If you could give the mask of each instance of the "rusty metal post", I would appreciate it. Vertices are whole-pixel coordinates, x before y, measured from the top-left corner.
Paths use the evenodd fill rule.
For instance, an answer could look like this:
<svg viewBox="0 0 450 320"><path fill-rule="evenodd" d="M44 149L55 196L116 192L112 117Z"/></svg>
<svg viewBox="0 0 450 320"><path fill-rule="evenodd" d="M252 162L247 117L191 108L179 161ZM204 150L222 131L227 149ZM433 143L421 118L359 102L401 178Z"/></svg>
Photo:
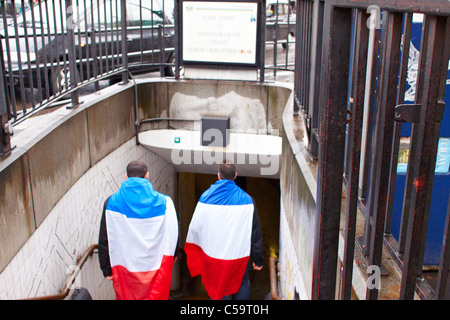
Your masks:
<svg viewBox="0 0 450 320"><path fill-rule="evenodd" d="M368 201L366 212L365 227L366 246L368 249L368 264L381 267L381 262L383 243L384 226L387 206L387 196L391 158L391 154L394 122L394 114L397 92L398 70L400 59L400 47L402 32L402 27L403 16L399 13L384 12L382 26L382 49L380 55L381 73L378 80L379 84L377 94L376 116L371 165L371 178ZM367 300L378 299L378 288L367 288Z"/></svg>
<svg viewBox="0 0 450 320"><path fill-rule="evenodd" d="M413 186L409 195L411 203L409 216L407 238L400 295L400 299L414 299L416 280L421 274L422 269L425 243L431 199L440 126L444 109L444 98L447 72L450 53L450 44L447 40L450 30L448 17L425 15L423 24L419 66L415 103L420 106L418 123L413 124L411 139L411 145L417 146L410 153L408 164L408 180ZM409 165L414 162L414 166Z"/></svg>
<svg viewBox="0 0 450 320"><path fill-rule="evenodd" d="M313 267L312 299L335 299L337 261L343 174L343 169L347 105L347 95L350 54L350 42L352 18L352 10L335 7L326 1L324 13L324 36L322 61L323 65L320 98L319 145L318 186L316 213L316 228Z"/></svg>
<svg viewBox="0 0 450 320"><path fill-rule="evenodd" d="M343 265L341 295L341 299L349 300L351 296L355 240L356 230L356 221L358 201L360 161L361 151L361 141L363 118L367 60L369 30L365 24L369 17L366 11L356 10L354 46L352 76L351 110L352 118L348 132L349 165L347 207L345 241Z"/></svg>

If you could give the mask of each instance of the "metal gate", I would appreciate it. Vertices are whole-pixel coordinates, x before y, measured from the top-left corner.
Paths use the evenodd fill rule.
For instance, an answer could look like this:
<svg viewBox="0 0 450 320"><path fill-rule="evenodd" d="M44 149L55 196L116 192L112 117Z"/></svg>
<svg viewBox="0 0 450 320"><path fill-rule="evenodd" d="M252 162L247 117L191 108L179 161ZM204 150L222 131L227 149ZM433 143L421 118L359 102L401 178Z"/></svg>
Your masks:
<svg viewBox="0 0 450 320"><path fill-rule="evenodd" d="M413 299L415 291L421 298L436 299L448 298L448 279L450 244L448 238L449 212L446 213L446 222L436 287L432 287L422 276L423 259L441 122L444 115L444 99L450 51L450 30L449 26L450 4L444 0L421 2L402 0L393 1L301 0L297 5L297 30L294 112L304 114L310 142L309 149L312 156L318 159L318 186L316 243L314 261L313 299L335 299L335 293L341 206L342 185L346 188L348 197L344 213L346 222L341 299L350 299L354 251L361 250L369 265L381 267L381 255L384 244L403 271L399 299ZM405 123L412 123L407 168L407 179L403 200L403 208L400 240L391 236L392 206L398 162L400 127ZM412 20L415 13L423 13L423 26L414 103L406 104L404 100L407 82ZM364 235L359 240L355 234L357 210L363 210L365 218ZM367 287L367 299L378 299L378 289Z"/></svg>

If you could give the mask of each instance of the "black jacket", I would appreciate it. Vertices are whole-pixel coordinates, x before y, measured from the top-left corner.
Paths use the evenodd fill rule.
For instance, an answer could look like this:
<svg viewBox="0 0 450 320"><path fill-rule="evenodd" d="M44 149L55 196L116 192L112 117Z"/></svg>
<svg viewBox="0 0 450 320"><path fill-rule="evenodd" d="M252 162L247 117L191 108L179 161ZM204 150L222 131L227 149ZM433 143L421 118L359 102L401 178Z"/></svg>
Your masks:
<svg viewBox="0 0 450 320"><path fill-rule="evenodd" d="M98 255L100 267L103 273L104 277L112 275L109 253L108 238L106 224L106 217L105 213L106 211L106 207L109 197L104 203L101 220L99 233L98 248Z"/></svg>
<svg viewBox="0 0 450 320"><path fill-rule="evenodd" d="M255 202L253 198L252 198L254 209L252 225L251 248L250 254L255 264L259 267L263 265L263 241L262 232Z"/></svg>

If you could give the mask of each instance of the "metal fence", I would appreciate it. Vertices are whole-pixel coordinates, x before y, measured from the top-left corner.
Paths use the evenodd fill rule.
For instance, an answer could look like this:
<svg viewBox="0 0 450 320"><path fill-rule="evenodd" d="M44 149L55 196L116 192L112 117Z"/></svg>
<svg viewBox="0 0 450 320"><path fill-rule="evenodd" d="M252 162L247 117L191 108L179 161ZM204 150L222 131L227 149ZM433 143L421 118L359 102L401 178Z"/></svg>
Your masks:
<svg viewBox="0 0 450 320"><path fill-rule="evenodd" d="M174 32L173 22L165 13L164 2L135 0L97 0L33 1L7 1L1 0L2 27L2 60L0 64L0 71L3 75L8 118L16 122L37 108L63 97L72 92L72 104L78 104L78 88L86 84L95 83L98 89L98 81L102 79L127 79L127 72L144 72L160 70L162 74L173 72Z"/></svg>
<svg viewBox="0 0 450 320"><path fill-rule="evenodd" d="M6 154L11 147L9 142L12 127L40 110L60 103L75 106L79 103L80 89L89 85L94 85L94 90L99 90L99 80L127 82L131 75L156 71L162 76L179 77L183 67L176 63L178 43L174 18L175 0L7 0L0 0L0 51L4 53L0 57L0 89L1 143L0 155ZM294 70L294 64L289 57L289 48L295 45L294 29L295 29L294 3L287 0L267 1L267 22L266 45L274 48L273 61L264 67L275 75L277 70ZM281 62L277 55L277 48L280 44L286 49L286 60Z"/></svg>
<svg viewBox="0 0 450 320"><path fill-rule="evenodd" d="M450 212L444 209L443 235L440 239L442 246L434 285L423 277L424 256L441 122L444 114L444 98L450 50L450 30L449 26L450 4L444 0L420 2L405 0L390 1L316 0L300 0L297 6L297 33L294 112L303 114L308 132L310 155L318 160L317 226L314 266L313 299L335 299L339 234L341 214L345 215L345 239L340 298L350 300L355 250L359 250L367 260L367 265L382 267L382 250L386 248L402 270L399 299L413 299L415 292L423 299L449 299L448 276L450 255L449 224ZM406 184L403 194L399 236L392 235L393 205L397 174L401 127L410 122ZM411 50L410 46L414 13L422 13L423 20L415 86L415 100L407 104L405 98ZM358 237L356 227L357 210L362 210L365 218L363 234ZM367 286L367 299L378 299L379 288ZM345 210L341 213L342 193L341 185L345 186L347 194ZM446 179L447 197L440 199L447 203L450 180Z"/></svg>

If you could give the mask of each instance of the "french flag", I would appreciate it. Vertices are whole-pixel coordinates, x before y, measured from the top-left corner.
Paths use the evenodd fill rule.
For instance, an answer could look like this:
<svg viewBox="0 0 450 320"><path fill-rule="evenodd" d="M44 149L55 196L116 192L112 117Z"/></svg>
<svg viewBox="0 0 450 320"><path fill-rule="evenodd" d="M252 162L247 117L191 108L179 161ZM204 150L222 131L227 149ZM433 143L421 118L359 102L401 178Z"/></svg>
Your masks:
<svg viewBox="0 0 450 320"><path fill-rule="evenodd" d="M113 286L118 300L136 300L141 299L164 300L169 298L173 260L178 238L178 223L175 208L172 199L153 190L149 181L142 178L128 178L122 185L119 191L111 196L106 207L106 220L108 239L109 253L113 278Z"/></svg>
<svg viewBox="0 0 450 320"><path fill-rule="evenodd" d="M219 180L203 193L195 209L189 228L184 249L187 257L187 264L192 277L200 275L206 291L213 300L221 300L224 296L236 293L239 289L249 260L251 244L251 239L254 205L251 198L231 180Z"/></svg>

